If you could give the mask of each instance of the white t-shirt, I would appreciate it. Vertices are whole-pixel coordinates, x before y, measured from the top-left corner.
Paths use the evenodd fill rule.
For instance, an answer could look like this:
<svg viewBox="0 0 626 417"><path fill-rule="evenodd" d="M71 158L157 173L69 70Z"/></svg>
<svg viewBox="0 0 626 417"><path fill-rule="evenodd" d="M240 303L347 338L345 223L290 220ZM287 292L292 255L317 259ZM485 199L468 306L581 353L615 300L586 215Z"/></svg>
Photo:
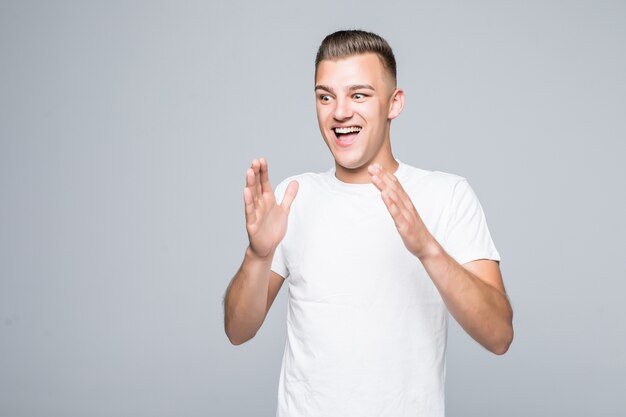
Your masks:
<svg viewBox="0 0 626 417"><path fill-rule="evenodd" d="M287 184L294 179L299 182L299 192L291 208L286 235L274 254L272 270L287 279L289 291L287 321L287 337L279 384L277 417L365 417L444 416L445 357L447 334L447 310L440 295L419 260L406 249L378 191L373 184L346 184L337 179L333 170L319 174L307 173L287 179L277 187L276 194L280 203ZM465 179L456 175L422 170L400 163L396 175L431 233L449 254L461 264L478 259L500 259L490 235L480 203Z"/></svg>

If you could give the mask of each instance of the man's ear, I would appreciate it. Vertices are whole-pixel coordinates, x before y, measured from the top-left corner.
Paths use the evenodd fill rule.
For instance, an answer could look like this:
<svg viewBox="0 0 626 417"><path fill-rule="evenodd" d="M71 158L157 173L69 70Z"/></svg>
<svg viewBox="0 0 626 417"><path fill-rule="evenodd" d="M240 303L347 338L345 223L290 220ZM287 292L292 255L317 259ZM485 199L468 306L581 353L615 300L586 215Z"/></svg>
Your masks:
<svg viewBox="0 0 626 417"><path fill-rule="evenodd" d="M404 93L402 89L396 88L393 93L391 97L390 109L389 111L388 120L392 120L398 116L402 112L404 105Z"/></svg>

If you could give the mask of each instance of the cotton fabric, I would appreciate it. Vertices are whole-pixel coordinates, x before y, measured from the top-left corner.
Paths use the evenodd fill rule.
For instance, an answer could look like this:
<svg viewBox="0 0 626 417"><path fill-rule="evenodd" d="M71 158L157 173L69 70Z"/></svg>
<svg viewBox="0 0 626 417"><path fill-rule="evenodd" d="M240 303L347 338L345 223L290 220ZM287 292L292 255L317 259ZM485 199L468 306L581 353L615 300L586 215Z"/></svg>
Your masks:
<svg viewBox="0 0 626 417"><path fill-rule="evenodd" d="M406 249L374 184L348 184L337 180L334 169L320 174L307 173L284 180L275 191L280 202L287 185L292 180L299 181L299 192L291 208L286 235L276 250L271 269L286 279L288 286L287 336L279 383L277 417L388 417L444 416L445 360L448 314L440 295L418 259ZM466 179L456 175L419 169L400 162L395 174L406 191L428 229L448 253L461 264L478 259L501 260L490 235L481 205Z"/></svg>

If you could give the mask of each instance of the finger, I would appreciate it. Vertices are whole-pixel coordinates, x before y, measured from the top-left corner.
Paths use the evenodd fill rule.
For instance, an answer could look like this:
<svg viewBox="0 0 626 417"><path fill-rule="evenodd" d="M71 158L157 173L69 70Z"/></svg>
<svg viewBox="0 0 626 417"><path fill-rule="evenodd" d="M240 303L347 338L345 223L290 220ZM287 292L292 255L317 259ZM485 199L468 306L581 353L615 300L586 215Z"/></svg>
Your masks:
<svg viewBox="0 0 626 417"><path fill-rule="evenodd" d="M261 188L263 193L268 192L273 192L272 189L269 179L268 166L267 162L264 158L260 158L260 178Z"/></svg>
<svg viewBox="0 0 626 417"><path fill-rule="evenodd" d="M392 187L386 187L381 193L389 211L392 216L396 222L396 224L403 219L409 218L409 213L399 197L397 191Z"/></svg>
<svg viewBox="0 0 626 417"><path fill-rule="evenodd" d="M256 182L254 172L252 168L248 168L246 172L246 189L250 190L250 195L253 200L253 201L257 198L256 195Z"/></svg>
<svg viewBox="0 0 626 417"><path fill-rule="evenodd" d="M401 187L394 179L389 177L385 172L382 176L382 180L385 185L385 189L396 204L404 206L403 202L401 198Z"/></svg>
<svg viewBox="0 0 626 417"><path fill-rule="evenodd" d="M372 182L379 191L383 191L386 187L386 185L384 181L382 180L378 174L372 174L371 177Z"/></svg>
<svg viewBox="0 0 626 417"><path fill-rule="evenodd" d="M291 181L288 185L283 198L281 205L283 207L289 212L291 205L297 194L299 187L299 183L296 181Z"/></svg>
<svg viewBox="0 0 626 417"><path fill-rule="evenodd" d="M255 199L260 199L262 194L262 191L260 181L260 162L257 158L251 162L252 163L251 167L254 173L254 179L256 191Z"/></svg>
<svg viewBox="0 0 626 417"><path fill-rule="evenodd" d="M393 195L393 197L397 204L402 206L409 211L413 209L413 204L408 195L400 183L396 176L381 168L381 176L386 186L390 191Z"/></svg>
<svg viewBox="0 0 626 417"><path fill-rule="evenodd" d="M368 167L368 173L370 174L372 182L381 192L389 186L389 185L385 179L385 173L381 165L376 162Z"/></svg>
<svg viewBox="0 0 626 417"><path fill-rule="evenodd" d="M392 218L397 229L400 230L401 226L406 220L403 214L401 209L390 197L386 189L381 192L381 196Z"/></svg>
<svg viewBox="0 0 626 417"><path fill-rule="evenodd" d="M370 174L372 181L372 182L381 192L384 188L384 183L380 177L380 166L377 164L372 164L368 166L368 173Z"/></svg>
<svg viewBox="0 0 626 417"><path fill-rule="evenodd" d="M401 231L410 223L415 212L412 202L401 185L397 177L385 171L381 168L375 167L375 169L378 173L372 177L381 177L384 179L377 178L373 178L373 181L380 181L383 183L380 187L383 198L388 209L393 218L397 228Z"/></svg>
<svg viewBox="0 0 626 417"><path fill-rule="evenodd" d="M368 167L368 172L370 173L373 184L382 192L387 191L389 197L397 204L402 205L402 201L399 200L399 192L398 188L402 189L396 177L387 172L378 164L373 164Z"/></svg>
<svg viewBox="0 0 626 417"><path fill-rule="evenodd" d="M259 160L255 159L253 162L253 169L255 176L255 183L257 195L257 198L261 198L262 192L262 190L260 182L260 176L261 164Z"/></svg>
<svg viewBox="0 0 626 417"><path fill-rule="evenodd" d="M256 216L254 204L254 200L251 189L247 187L244 190L244 200L245 212L246 224L248 225L252 224L256 222Z"/></svg>
<svg viewBox="0 0 626 417"><path fill-rule="evenodd" d="M370 174L373 184L381 191L388 187L385 173L381 165L377 163L368 166L368 173Z"/></svg>

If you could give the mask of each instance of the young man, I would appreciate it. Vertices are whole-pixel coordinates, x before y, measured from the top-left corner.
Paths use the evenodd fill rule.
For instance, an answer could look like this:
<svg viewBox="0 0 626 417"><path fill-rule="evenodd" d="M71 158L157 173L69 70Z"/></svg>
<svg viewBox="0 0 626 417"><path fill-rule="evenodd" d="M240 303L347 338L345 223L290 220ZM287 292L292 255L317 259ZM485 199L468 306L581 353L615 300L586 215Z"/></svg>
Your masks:
<svg viewBox="0 0 626 417"><path fill-rule="evenodd" d="M228 288L225 299L225 330L233 345L245 342L256 334L285 279L290 287L286 342L278 394L278 416L363 416L444 416L444 373L448 311L475 340L494 353L505 354L513 338L512 314L499 269L499 255L491 239L480 204L464 177L413 168L394 159L390 143L390 122L403 111L404 92L396 86L396 67L393 52L385 40L374 34L361 31L339 31L325 38L317 53L315 83L319 129L335 161L335 168L323 174L301 174L278 185L275 195L269 182L267 161L255 159L246 174L245 213L249 244L242 264Z"/></svg>

